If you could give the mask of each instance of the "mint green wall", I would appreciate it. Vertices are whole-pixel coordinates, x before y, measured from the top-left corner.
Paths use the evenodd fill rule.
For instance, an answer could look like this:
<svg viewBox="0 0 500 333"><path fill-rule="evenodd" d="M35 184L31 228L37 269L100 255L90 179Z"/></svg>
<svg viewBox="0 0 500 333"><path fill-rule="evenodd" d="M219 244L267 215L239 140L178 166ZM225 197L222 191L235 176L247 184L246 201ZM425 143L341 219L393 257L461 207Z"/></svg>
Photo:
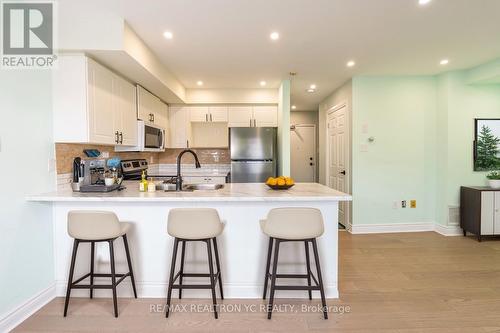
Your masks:
<svg viewBox="0 0 500 333"><path fill-rule="evenodd" d="M438 189L438 203L437 222L446 226L448 220L448 206L459 207L459 189L461 185L486 185L485 172L473 172L473 165L474 118L500 118L500 84L470 84L470 73L484 72L479 67L468 71L458 71L445 74L439 77L439 110L438 119L439 129L443 128L443 132L438 138L438 144L441 154L437 172L441 183ZM488 63L487 67L491 67Z"/></svg>
<svg viewBox="0 0 500 333"><path fill-rule="evenodd" d="M0 172L3 176L0 194L0 319L17 307L54 283L54 279L51 206L42 204L28 203L24 199L28 193L45 192L53 189L55 184L55 173L48 173L48 160L54 157L51 124L51 71L19 70L2 70L0 77L0 138L1 142L0 155ZM4 163L14 163L9 165Z"/></svg>
<svg viewBox="0 0 500 333"><path fill-rule="evenodd" d="M434 222L435 208L436 176L435 170L436 160L436 127L437 101L436 79L432 77L355 77L353 80L352 141L352 164L353 224L386 224ZM393 209L393 203L416 198L417 209ZM369 137L375 137L373 144L368 142ZM363 152L362 145L367 145L367 151Z"/></svg>

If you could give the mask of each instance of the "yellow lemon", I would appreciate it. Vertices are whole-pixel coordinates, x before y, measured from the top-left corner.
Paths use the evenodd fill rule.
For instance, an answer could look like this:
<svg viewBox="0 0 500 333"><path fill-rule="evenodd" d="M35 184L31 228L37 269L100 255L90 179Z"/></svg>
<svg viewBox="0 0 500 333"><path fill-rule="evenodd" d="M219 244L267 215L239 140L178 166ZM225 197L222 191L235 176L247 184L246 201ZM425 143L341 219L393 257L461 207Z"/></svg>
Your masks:
<svg viewBox="0 0 500 333"><path fill-rule="evenodd" d="M286 185L291 186L289 185L294 185L294 180L291 178L287 178L286 183Z"/></svg>
<svg viewBox="0 0 500 333"><path fill-rule="evenodd" d="M283 186L287 183L286 182L283 178L279 178L277 182L277 185L279 186Z"/></svg>
<svg viewBox="0 0 500 333"><path fill-rule="evenodd" d="M266 183L269 185L273 186L277 184L278 180L274 178L270 177L267 181Z"/></svg>

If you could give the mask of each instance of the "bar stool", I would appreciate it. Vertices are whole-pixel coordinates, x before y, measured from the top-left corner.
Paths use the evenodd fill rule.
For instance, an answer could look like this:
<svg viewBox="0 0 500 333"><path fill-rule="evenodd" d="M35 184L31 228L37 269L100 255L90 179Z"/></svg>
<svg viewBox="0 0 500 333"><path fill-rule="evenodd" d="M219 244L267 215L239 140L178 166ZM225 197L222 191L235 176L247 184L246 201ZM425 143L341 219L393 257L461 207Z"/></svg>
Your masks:
<svg viewBox="0 0 500 333"><path fill-rule="evenodd" d="M114 213L105 211L70 211L68 214L68 233L74 240L64 309L64 317L66 317L69 303L70 295L72 289L90 289L90 298L93 299L93 289L112 289L113 294L114 312L115 317L118 317L117 297L116 290L117 285L123 281L126 277L130 276L135 299L137 294L130 256L126 233L130 228L131 224L126 222L120 222ZM90 273L86 274L74 281L73 277L76 258L79 243L91 242L91 250ZM111 274L94 273L94 260L95 242L107 242L109 246L110 258ZM119 237L123 238L129 272L125 274L115 274L115 263L113 241ZM94 277L111 277L111 285L94 285ZM90 284L86 285L77 284L88 277L90 277Z"/></svg>
<svg viewBox="0 0 500 333"><path fill-rule="evenodd" d="M170 309L172 289L179 289L179 299L182 299L182 289L211 289L214 314L216 319L218 318L216 298L216 284L219 283L220 296L224 300L219 257L216 238L222 233L224 226L219 217L217 210L208 208L180 208L176 209L171 209L168 216L168 225L167 230L169 235L175 238L174 243L167 295L167 300L166 317L168 318ZM209 274L184 273L184 265L186 242L198 241L205 242L207 246L208 258ZM182 283L184 277L210 277L210 284L194 284L187 285ZM182 242L180 270L174 275L179 242ZM211 243L213 243L217 272L213 272L213 265ZM179 284L174 283L179 277Z"/></svg>
<svg viewBox="0 0 500 333"><path fill-rule="evenodd" d="M261 228L264 233L270 237L269 242L265 276L263 299L266 299L268 284L268 280L271 279L270 294L269 304L267 309L268 315L268 319L271 319L275 292L277 290L307 290L311 301L313 290L320 290L324 318L328 319L324 289L316 240L316 238L322 235L324 231L323 219L321 213L318 209L310 208L277 208L271 210L268 215L267 219L260 221ZM280 243L290 241L295 241L304 242L305 246L305 250L307 274L277 274L278 259ZM276 285L276 278L307 278L307 286ZM309 247L309 243L312 243L313 250L317 274L317 279L313 274L310 266ZM275 243L272 273L269 272L273 247L273 243ZM311 284L311 278L315 283L314 287Z"/></svg>

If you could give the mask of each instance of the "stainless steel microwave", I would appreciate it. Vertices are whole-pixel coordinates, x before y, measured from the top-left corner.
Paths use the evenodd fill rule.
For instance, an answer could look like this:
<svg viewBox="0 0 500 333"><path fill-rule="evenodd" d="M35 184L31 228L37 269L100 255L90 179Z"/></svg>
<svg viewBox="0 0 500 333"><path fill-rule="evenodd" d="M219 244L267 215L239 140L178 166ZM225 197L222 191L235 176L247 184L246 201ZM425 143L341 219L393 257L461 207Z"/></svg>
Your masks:
<svg viewBox="0 0 500 333"><path fill-rule="evenodd" d="M114 151L137 151L156 152L160 152L165 151L166 130L162 127L153 124L147 123L141 120L138 120L138 146L116 146Z"/></svg>

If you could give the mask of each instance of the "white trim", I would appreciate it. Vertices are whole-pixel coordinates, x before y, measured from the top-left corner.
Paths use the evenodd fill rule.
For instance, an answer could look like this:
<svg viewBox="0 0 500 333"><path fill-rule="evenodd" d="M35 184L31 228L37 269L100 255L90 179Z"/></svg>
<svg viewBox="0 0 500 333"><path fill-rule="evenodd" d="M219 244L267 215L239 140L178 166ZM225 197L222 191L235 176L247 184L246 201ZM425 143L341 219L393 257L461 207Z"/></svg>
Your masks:
<svg viewBox="0 0 500 333"><path fill-rule="evenodd" d="M435 226L435 232L436 232L444 236L462 236L463 232L459 225L451 226L446 226L436 223Z"/></svg>
<svg viewBox="0 0 500 333"><path fill-rule="evenodd" d="M421 223L409 223L387 224L370 224L359 225L353 224L351 227L351 234L361 234L384 233L393 233L416 232L422 232L433 231L435 230L434 223L423 222Z"/></svg>
<svg viewBox="0 0 500 333"><path fill-rule="evenodd" d="M5 313L0 316L0 332L8 332L12 330L37 311L45 305L55 298L56 292L56 287L55 283L50 286L24 302L9 312Z"/></svg>
<svg viewBox="0 0 500 333"><path fill-rule="evenodd" d="M389 233L423 232L433 231L444 236L460 236L464 234L460 226L444 226L437 223L425 222L421 223L408 223L386 224L375 224L353 225L346 229L353 234L366 234Z"/></svg>
<svg viewBox="0 0 500 333"><path fill-rule="evenodd" d="M345 142L345 150L347 154L346 159L346 167L347 175L345 192L351 194L352 182L352 169L351 165L352 153L352 144L351 146L352 138L352 110L350 109L350 105L347 100L346 100L326 110L325 123L325 133L326 140L325 144L326 148L325 157L325 180L326 186L330 187L329 182L330 146L329 141L329 115L345 107L347 119L346 128L348 131ZM345 224L352 224L352 204L348 202L346 203L345 220Z"/></svg>

